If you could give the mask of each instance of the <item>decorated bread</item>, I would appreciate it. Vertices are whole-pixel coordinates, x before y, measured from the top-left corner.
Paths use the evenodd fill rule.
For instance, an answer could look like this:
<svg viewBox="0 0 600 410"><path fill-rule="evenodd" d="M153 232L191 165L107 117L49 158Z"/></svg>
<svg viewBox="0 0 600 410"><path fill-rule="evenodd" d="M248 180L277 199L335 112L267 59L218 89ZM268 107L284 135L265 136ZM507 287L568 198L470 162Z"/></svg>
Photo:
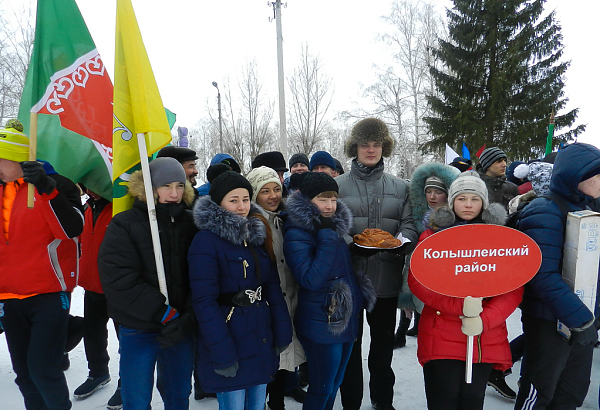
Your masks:
<svg viewBox="0 0 600 410"><path fill-rule="evenodd" d="M353 239L356 244L363 246L385 248L393 248L401 246L402 242L389 233L380 229L374 228L367 228L360 234L354 235Z"/></svg>

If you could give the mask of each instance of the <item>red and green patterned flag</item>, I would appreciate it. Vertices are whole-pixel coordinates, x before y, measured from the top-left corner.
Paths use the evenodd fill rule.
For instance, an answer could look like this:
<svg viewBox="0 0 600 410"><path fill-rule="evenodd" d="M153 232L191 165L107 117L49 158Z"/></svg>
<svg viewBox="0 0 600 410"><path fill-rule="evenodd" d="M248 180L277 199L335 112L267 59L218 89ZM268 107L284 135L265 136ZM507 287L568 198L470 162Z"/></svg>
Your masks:
<svg viewBox="0 0 600 410"><path fill-rule="evenodd" d="M37 158L51 163L59 174L66 176L75 182L81 182L95 192L108 199L112 198L112 110L113 87L110 79L77 5L74 0L38 0L35 42L20 105L19 116L25 127L25 133L29 135L30 113L38 113Z"/></svg>

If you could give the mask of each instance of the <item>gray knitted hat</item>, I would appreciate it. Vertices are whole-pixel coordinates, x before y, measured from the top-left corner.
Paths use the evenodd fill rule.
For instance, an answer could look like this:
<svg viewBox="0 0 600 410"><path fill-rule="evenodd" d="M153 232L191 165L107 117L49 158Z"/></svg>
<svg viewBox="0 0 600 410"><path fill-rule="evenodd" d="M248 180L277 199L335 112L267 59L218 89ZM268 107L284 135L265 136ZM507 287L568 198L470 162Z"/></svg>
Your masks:
<svg viewBox="0 0 600 410"><path fill-rule="evenodd" d="M186 174L180 162L174 158L170 157L161 157L155 159L150 162L149 166L153 190L176 181L185 184L186 180Z"/></svg>
<svg viewBox="0 0 600 410"><path fill-rule="evenodd" d="M490 166L497 161L503 158L506 159L507 157L505 153L500 149L496 147L490 147L492 148L485 149L479 158L479 162L482 168L482 171L485 173Z"/></svg>
<svg viewBox="0 0 600 410"><path fill-rule="evenodd" d="M431 176L426 179L424 187L424 192L427 188L431 187L442 190L443 191L447 193L448 193L448 190L444 183L439 177L435 176Z"/></svg>
<svg viewBox="0 0 600 410"><path fill-rule="evenodd" d="M254 168L247 176L248 180L252 186L253 190L252 201L256 202L256 198L259 192L266 184L271 183L275 183L282 189L281 181L276 171L270 168L265 166L260 166L262 167Z"/></svg>
<svg viewBox="0 0 600 410"><path fill-rule="evenodd" d="M487 209L489 205L488 193L487 188L484 182L475 171L467 171L460 174L454 181L450 187L449 192L449 206L453 208L455 198L461 194L468 193L477 195L482 199L483 205L483 209Z"/></svg>

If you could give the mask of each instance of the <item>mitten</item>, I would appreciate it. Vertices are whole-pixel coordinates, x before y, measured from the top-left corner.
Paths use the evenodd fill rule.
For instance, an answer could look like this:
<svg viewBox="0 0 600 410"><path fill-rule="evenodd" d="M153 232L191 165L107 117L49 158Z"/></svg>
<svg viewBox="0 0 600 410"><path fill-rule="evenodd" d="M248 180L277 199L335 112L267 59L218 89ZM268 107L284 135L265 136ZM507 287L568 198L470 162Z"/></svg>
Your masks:
<svg viewBox="0 0 600 410"><path fill-rule="evenodd" d="M483 324L482 320L480 316L471 317L467 317L461 316L462 322L461 330L465 335L470 336L476 336L481 334L483 330Z"/></svg>
<svg viewBox="0 0 600 410"><path fill-rule="evenodd" d="M482 302L483 298L474 298L468 295L463 302L463 316L468 317L473 317L478 316L483 311Z"/></svg>
<svg viewBox="0 0 600 410"><path fill-rule="evenodd" d="M596 328L592 325L591 325L581 330L578 328L571 328L571 336L569 340L569 345L581 345L583 346L595 344L598 340L598 334Z"/></svg>
<svg viewBox="0 0 600 410"><path fill-rule="evenodd" d="M322 217L324 216L320 215L318 220L314 220L313 223L315 227L317 230L326 229L331 229L334 231L336 230L336 226L332 219L327 217Z"/></svg>
<svg viewBox="0 0 600 410"><path fill-rule="evenodd" d="M275 354L277 356L279 356L282 352L286 350L289 345L284 345L286 346L274 346Z"/></svg>
<svg viewBox="0 0 600 410"><path fill-rule="evenodd" d="M169 305L168 304L166 310L162 318L160 323L165 324L170 321L178 317L179 315L178 311L174 308Z"/></svg>
<svg viewBox="0 0 600 410"><path fill-rule="evenodd" d="M53 191L56 186L56 181L53 179L47 176L42 164L36 161L25 161L20 163L23 173L23 177L25 182L33 184L37 189L38 193L43 194L49 194Z"/></svg>
<svg viewBox="0 0 600 410"><path fill-rule="evenodd" d="M376 254L382 250L381 248L375 249L365 248L358 246L353 242L349 244L349 248L350 252L356 255L364 257L368 257L372 256Z"/></svg>
<svg viewBox="0 0 600 410"><path fill-rule="evenodd" d="M235 377L238 369L239 367L237 360L234 364L226 368L222 369L215 369L215 372L220 375L226 377Z"/></svg>

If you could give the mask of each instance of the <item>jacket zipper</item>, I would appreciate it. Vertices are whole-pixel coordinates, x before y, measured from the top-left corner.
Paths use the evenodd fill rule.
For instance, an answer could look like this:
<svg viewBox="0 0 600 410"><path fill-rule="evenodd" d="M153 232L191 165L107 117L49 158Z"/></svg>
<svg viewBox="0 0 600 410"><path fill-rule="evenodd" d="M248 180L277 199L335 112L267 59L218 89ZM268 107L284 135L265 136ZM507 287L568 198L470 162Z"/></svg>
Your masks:
<svg viewBox="0 0 600 410"><path fill-rule="evenodd" d="M247 273L246 268L250 266L249 265L247 261L245 260L243 260L244 279L248 278L247 277Z"/></svg>

